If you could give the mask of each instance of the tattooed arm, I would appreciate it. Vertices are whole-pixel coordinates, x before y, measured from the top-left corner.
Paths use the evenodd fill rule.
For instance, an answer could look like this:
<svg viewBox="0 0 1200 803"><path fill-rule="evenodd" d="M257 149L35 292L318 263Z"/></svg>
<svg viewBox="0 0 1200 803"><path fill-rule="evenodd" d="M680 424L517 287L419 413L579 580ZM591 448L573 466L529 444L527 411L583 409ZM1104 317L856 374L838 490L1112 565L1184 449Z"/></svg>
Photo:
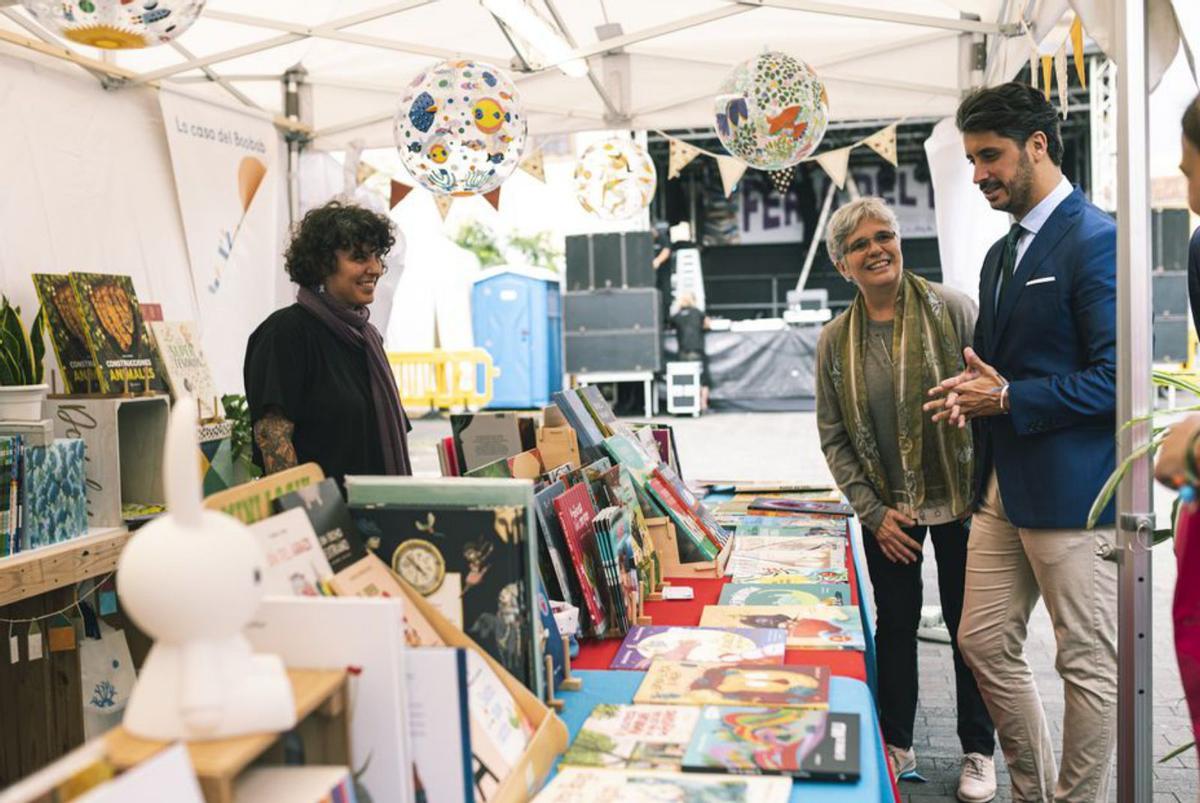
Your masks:
<svg viewBox="0 0 1200 803"><path fill-rule="evenodd" d="M265 474L272 474L297 465L298 462L292 438L294 430L294 423L284 417L281 410L276 407L269 407L264 417L254 424L255 441L262 454Z"/></svg>

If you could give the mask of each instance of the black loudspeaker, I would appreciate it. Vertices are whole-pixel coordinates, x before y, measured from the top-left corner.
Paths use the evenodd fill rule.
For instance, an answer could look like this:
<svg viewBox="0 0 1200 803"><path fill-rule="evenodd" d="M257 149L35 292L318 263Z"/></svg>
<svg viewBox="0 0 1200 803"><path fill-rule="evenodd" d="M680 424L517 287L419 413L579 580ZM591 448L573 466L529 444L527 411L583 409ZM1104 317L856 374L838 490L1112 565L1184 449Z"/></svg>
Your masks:
<svg viewBox="0 0 1200 803"><path fill-rule="evenodd" d="M1154 271L1187 271L1187 255L1191 232L1189 212L1185 209L1152 210L1151 226L1152 263Z"/></svg>
<svg viewBox="0 0 1200 803"><path fill-rule="evenodd" d="M618 233L575 235L566 237L565 251L567 282L567 292L573 292L608 289L648 288L655 286L653 264L653 239L649 232Z"/></svg>
<svg viewBox="0 0 1200 803"><path fill-rule="evenodd" d="M1152 313L1155 318L1163 316L1187 316L1189 308L1188 283L1186 271L1171 271L1152 273Z"/></svg>
<svg viewBox="0 0 1200 803"><path fill-rule="evenodd" d="M637 331L593 331L584 333L568 332L565 336L565 369L567 373L576 374L595 372L638 371L651 371L658 372L661 368L661 340L658 330Z"/></svg>
<svg viewBox="0 0 1200 803"><path fill-rule="evenodd" d="M1184 363L1187 359L1187 354L1189 325L1189 317L1185 315L1159 316L1155 317L1153 324L1153 362L1158 363Z"/></svg>
<svg viewBox="0 0 1200 803"><path fill-rule="evenodd" d="M565 336L565 372L574 373L621 371L657 371L661 369L661 335L659 323L659 294L655 288L585 292L569 292L564 295L563 321Z"/></svg>

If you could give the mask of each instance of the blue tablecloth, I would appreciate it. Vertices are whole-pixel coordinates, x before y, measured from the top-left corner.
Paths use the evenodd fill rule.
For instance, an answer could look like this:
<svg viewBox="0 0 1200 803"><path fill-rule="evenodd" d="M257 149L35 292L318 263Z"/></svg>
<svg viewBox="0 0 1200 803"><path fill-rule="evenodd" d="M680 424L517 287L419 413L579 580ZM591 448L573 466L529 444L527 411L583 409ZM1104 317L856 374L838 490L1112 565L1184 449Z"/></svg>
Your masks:
<svg viewBox="0 0 1200 803"><path fill-rule="evenodd" d="M825 803L862 803L872 801L893 802L892 792L881 742L873 697L866 684L853 679L832 677L830 687L830 709L838 712L857 713L861 717L860 740L860 755L862 759L862 774L857 784L797 781L794 785L791 801L821 801ZM559 692L565 704L560 716L568 726L572 742L595 705L603 703L618 704L631 703L645 672L582 670L573 673L584 682L579 692Z"/></svg>

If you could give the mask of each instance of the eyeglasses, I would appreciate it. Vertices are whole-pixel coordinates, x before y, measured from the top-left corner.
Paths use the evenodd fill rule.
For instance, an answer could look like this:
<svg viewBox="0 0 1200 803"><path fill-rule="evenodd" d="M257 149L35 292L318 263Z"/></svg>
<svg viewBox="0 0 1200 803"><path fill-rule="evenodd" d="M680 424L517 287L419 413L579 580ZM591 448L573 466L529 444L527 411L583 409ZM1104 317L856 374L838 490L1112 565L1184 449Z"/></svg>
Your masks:
<svg viewBox="0 0 1200 803"><path fill-rule="evenodd" d="M870 237L864 237L854 241L845 250L845 254L860 254L866 252L870 246L872 242L882 247L891 243L897 239L897 235L894 231L886 230L880 230Z"/></svg>

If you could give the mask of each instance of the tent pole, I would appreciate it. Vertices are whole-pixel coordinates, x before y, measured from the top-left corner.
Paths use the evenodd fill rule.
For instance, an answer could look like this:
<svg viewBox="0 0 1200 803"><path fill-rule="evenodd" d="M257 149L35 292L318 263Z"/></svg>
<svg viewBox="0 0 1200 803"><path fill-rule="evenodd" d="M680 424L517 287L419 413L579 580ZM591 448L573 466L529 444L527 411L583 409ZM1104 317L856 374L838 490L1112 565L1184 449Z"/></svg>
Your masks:
<svg viewBox="0 0 1200 803"><path fill-rule="evenodd" d="M1151 379L1151 274L1149 182L1146 0L1114 0L1114 11L1118 91L1117 96L1117 417L1118 423L1149 414L1154 403ZM1120 485L1117 497L1117 559L1119 566L1118 697L1117 723L1118 799L1122 801L1150 801L1153 793L1152 724L1152 567L1150 547L1154 525L1150 462L1148 456L1135 462ZM1147 422L1126 429L1118 435L1118 464L1148 439L1151 425Z"/></svg>
<svg viewBox="0 0 1200 803"><path fill-rule="evenodd" d="M805 287L819 247L825 231L833 201L837 188L836 184L831 178L829 184L815 229L811 238L803 267L795 288L796 293L802 291ZM852 181L851 177L847 176L848 181Z"/></svg>
<svg viewBox="0 0 1200 803"><path fill-rule="evenodd" d="M299 165L300 153L308 138L295 130L285 135L288 151L287 178L289 229L297 223L300 217ZM285 72L282 78L284 94L284 114L290 120L299 122L302 116L301 89L307 76L307 71L299 64Z"/></svg>

